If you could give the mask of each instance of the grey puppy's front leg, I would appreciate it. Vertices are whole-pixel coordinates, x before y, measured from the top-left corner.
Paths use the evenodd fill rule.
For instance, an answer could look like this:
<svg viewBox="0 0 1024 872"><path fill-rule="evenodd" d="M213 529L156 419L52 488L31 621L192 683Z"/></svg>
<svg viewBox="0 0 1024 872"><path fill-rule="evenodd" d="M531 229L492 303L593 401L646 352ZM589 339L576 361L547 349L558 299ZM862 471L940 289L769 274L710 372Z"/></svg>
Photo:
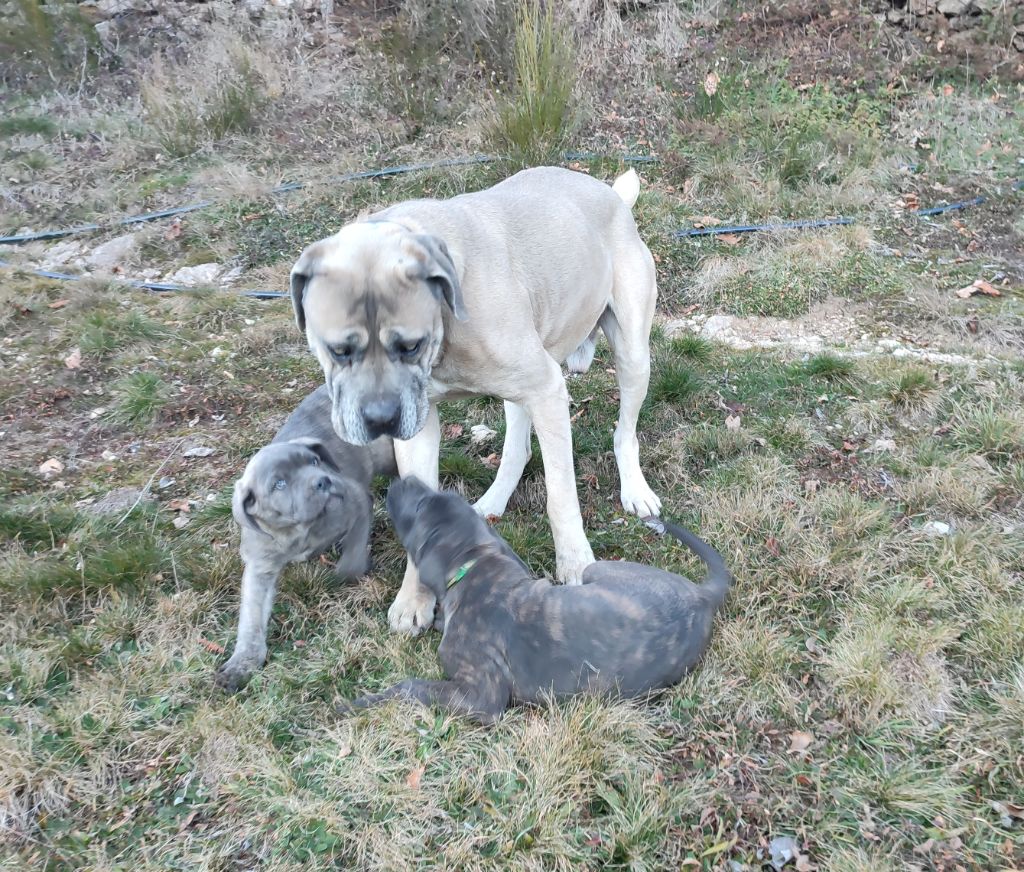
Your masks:
<svg viewBox="0 0 1024 872"><path fill-rule="evenodd" d="M415 700L424 705L437 707L452 713L465 716L483 724L493 724L507 707L509 696L508 690L502 690L496 682L490 683L483 689L470 687L454 681L434 681L419 679L407 679L381 693L362 696L348 703L343 703L338 707L340 712L374 707L393 699Z"/></svg>
<svg viewBox="0 0 1024 872"><path fill-rule="evenodd" d="M369 494L351 487L347 498L354 504L346 508L346 518L351 524L340 541L341 554L335 566L335 572L338 577L344 579L356 579L365 575L370 571L371 563L369 544L372 516L372 504Z"/></svg>
<svg viewBox="0 0 1024 872"><path fill-rule="evenodd" d="M231 658L217 670L215 680L217 685L230 692L236 691L245 686L254 672L262 666L267 656L266 632L276 592L276 586L284 565L264 560L246 561L242 582L240 613L236 643Z"/></svg>

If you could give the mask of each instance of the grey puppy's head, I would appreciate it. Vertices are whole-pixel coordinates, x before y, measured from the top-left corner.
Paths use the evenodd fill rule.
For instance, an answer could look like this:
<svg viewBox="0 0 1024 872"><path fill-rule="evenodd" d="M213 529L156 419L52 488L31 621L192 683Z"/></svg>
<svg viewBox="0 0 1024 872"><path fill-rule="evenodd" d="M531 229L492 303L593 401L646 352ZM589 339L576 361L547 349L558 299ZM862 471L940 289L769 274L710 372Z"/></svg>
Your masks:
<svg viewBox="0 0 1024 872"><path fill-rule="evenodd" d="M339 472L320 443L313 439L298 439L287 442L272 443L262 449L252 458L235 486L232 505L234 518L238 524L262 533L298 526L310 526L338 507L339 502L346 498L349 483Z"/></svg>
<svg viewBox="0 0 1024 872"><path fill-rule="evenodd" d="M443 335L443 313L448 310L456 319L466 319L458 275L444 242L388 220L351 223L333 236L309 246L302 254L291 271L291 294L297 322L321 364L332 400L332 424L339 437L350 444L365 445L382 434L407 441L423 428L429 407L427 391L432 367L440 352Z"/></svg>
<svg viewBox="0 0 1024 872"><path fill-rule="evenodd" d="M441 602L447 591L447 582L463 563L484 551L499 552L517 563L524 574L529 576L529 569L508 545L460 495L454 492L434 491L414 476L394 480L388 491L386 506L400 540L419 571L420 579Z"/></svg>

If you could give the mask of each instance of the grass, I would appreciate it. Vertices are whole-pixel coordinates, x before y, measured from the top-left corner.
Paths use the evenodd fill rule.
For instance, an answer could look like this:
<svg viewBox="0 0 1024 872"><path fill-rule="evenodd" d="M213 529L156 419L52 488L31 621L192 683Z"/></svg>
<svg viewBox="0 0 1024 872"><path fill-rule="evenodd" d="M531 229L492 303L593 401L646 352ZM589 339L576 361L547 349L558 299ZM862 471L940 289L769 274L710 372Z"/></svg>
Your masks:
<svg viewBox="0 0 1024 872"><path fill-rule="evenodd" d="M118 381L114 387L115 404L112 413L117 421L140 428L150 424L167 400L168 388L165 382L155 373L142 371L133 373Z"/></svg>
<svg viewBox="0 0 1024 872"><path fill-rule="evenodd" d="M343 171L489 149L495 99L509 102L510 146L520 162L544 159L567 128L569 148L658 153L661 163L643 165L637 224L657 259L660 296L650 389L640 424L641 463L668 516L697 530L723 553L737 577L706 658L677 686L649 701L625 704L583 698L535 710L513 709L492 730L409 705L339 719L333 703L413 675L438 677L436 633L410 640L388 633L386 616L406 562L377 498L372 576L343 586L316 560L286 570L269 628L270 660L238 697L212 692L212 672L234 641L241 569L229 493L245 462L322 376L284 303L204 291L163 297L96 282L84 286L38 280L18 271L51 253L48 244L3 253L19 267L0 272L4 358L0 530L0 831L9 868L679 869L761 868L770 839L791 834L816 869L1021 868L1021 824L1007 811L1024 792L1020 752L1024 707L1020 531L1024 522L1023 386L1014 343L1019 336L1021 219L1015 197L926 222L903 220L895 203L914 190L924 205L1004 185L1014 153L1013 85L998 81L943 90L898 68L883 26L857 8L776 25L789 3L749 19L700 4L628 4L619 8L416 0L372 12L249 44L177 28L176 46L124 36L120 67L32 77L3 80L12 106L1 122L7 228L56 226L215 197L216 207L146 228L129 271L215 261L244 269L238 287L284 287L297 250L358 214L408 197L449 197L505 178L509 165L463 167L343 185L318 183ZM569 382L576 472L587 533L598 557L648 562L699 577L699 562L621 512L612 438L619 398L612 357L602 342L590 372ZM491 483L502 430L500 402L448 404L441 480L475 499ZM537 446L498 529L538 575L555 565ZM755 320L745 350L705 337L702 319L720 312L801 319L793 328L825 336L824 351L758 346ZM865 228L679 241L670 233L705 218L732 221L854 214ZM849 26L884 59L891 90L837 71ZM1002 297L960 301L951 291L1000 270ZM606 181L623 169L611 156L580 165ZM314 183L305 193L268 197L267 189L290 178ZM950 56L916 40L912 57L936 63ZM472 423L499 431L493 443L470 445ZM821 67L822 21L840 43ZM103 497L123 487L129 503L107 513ZM208 457L183 457L182 440L214 449ZM715 61L721 80L713 95L700 86ZM991 148L958 135L958 125L992 138ZM50 456L63 464L59 476L38 471Z"/></svg>
<svg viewBox="0 0 1024 872"><path fill-rule="evenodd" d="M522 165L546 164L560 150L569 137L573 123L572 99L576 76L571 37L556 19L554 6L544 6L537 0L517 0L514 61L515 79L511 96L500 103L488 138L499 153Z"/></svg>
<svg viewBox="0 0 1024 872"><path fill-rule="evenodd" d="M187 157L203 146L218 142L230 134L243 132L255 123L259 111L274 93L273 71L254 49L240 40L223 37L211 39L197 50L196 57L187 64L156 58L141 86L140 93L154 137L164 151L172 157Z"/></svg>

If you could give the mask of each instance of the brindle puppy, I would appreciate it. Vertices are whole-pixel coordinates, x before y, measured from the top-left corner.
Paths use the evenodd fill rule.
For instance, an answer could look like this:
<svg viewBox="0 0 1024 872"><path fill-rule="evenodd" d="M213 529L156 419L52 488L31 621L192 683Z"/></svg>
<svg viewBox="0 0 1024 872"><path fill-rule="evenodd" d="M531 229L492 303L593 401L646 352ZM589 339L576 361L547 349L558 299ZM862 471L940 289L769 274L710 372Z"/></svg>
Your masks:
<svg viewBox="0 0 1024 872"><path fill-rule="evenodd" d="M720 555L695 535L662 520L668 531L700 556L709 569L703 584L699 586L676 574L634 563L610 561L594 563L584 572L583 587L556 586L534 577L510 548L457 494L432 491L414 477L392 483L386 505L403 545L412 556L423 580L443 606L445 625L439 653L448 681L409 679L379 694L363 696L350 704L360 709L394 698L417 699L489 724L512 703L541 703L549 693L557 697L583 692L637 697L677 683L698 661L710 641L713 617L726 596L731 577Z"/></svg>

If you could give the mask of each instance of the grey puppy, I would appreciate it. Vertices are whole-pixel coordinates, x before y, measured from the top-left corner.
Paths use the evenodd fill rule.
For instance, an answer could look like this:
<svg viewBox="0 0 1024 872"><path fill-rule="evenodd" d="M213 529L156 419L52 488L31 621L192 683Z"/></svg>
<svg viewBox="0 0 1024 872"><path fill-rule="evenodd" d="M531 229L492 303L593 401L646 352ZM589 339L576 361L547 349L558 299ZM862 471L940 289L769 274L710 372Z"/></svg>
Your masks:
<svg viewBox="0 0 1024 872"><path fill-rule="evenodd" d="M240 617L236 644L232 657L217 670L215 683L231 692L240 689L267 657L266 632L280 575L287 564L308 559L338 545L342 553L335 568L339 578L357 578L370 569L369 536L372 518L372 501L368 490L374 474L395 474L393 446L390 438L380 438L366 446L353 446L339 439L331 424L331 398L324 385L302 400L272 441L251 459L233 491L233 516L241 528L241 556L245 565L242 582Z"/></svg>
<svg viewBox="0 0 1024 872"><path fill-rule="evenodd" d="M443 606L445 626L438 653L448 681L409 679L379 694L360 697L349 705L354 708L369 707L393 698L416 699L490 724L512 703L541 703L549 693L557 697L583 692L635 697L675 684L696 664L710 641L713 617L724 601L732 578L720 555L710 546L681 527L662 521L667 530L703 559L709 570L701 586L675 574L633 562L599 561L586 568L582 587L558 586L534 577L514 552L458 494L433 491L413 477L393 482L386 503L398 535L420 571L420 577Z"/></svg>

